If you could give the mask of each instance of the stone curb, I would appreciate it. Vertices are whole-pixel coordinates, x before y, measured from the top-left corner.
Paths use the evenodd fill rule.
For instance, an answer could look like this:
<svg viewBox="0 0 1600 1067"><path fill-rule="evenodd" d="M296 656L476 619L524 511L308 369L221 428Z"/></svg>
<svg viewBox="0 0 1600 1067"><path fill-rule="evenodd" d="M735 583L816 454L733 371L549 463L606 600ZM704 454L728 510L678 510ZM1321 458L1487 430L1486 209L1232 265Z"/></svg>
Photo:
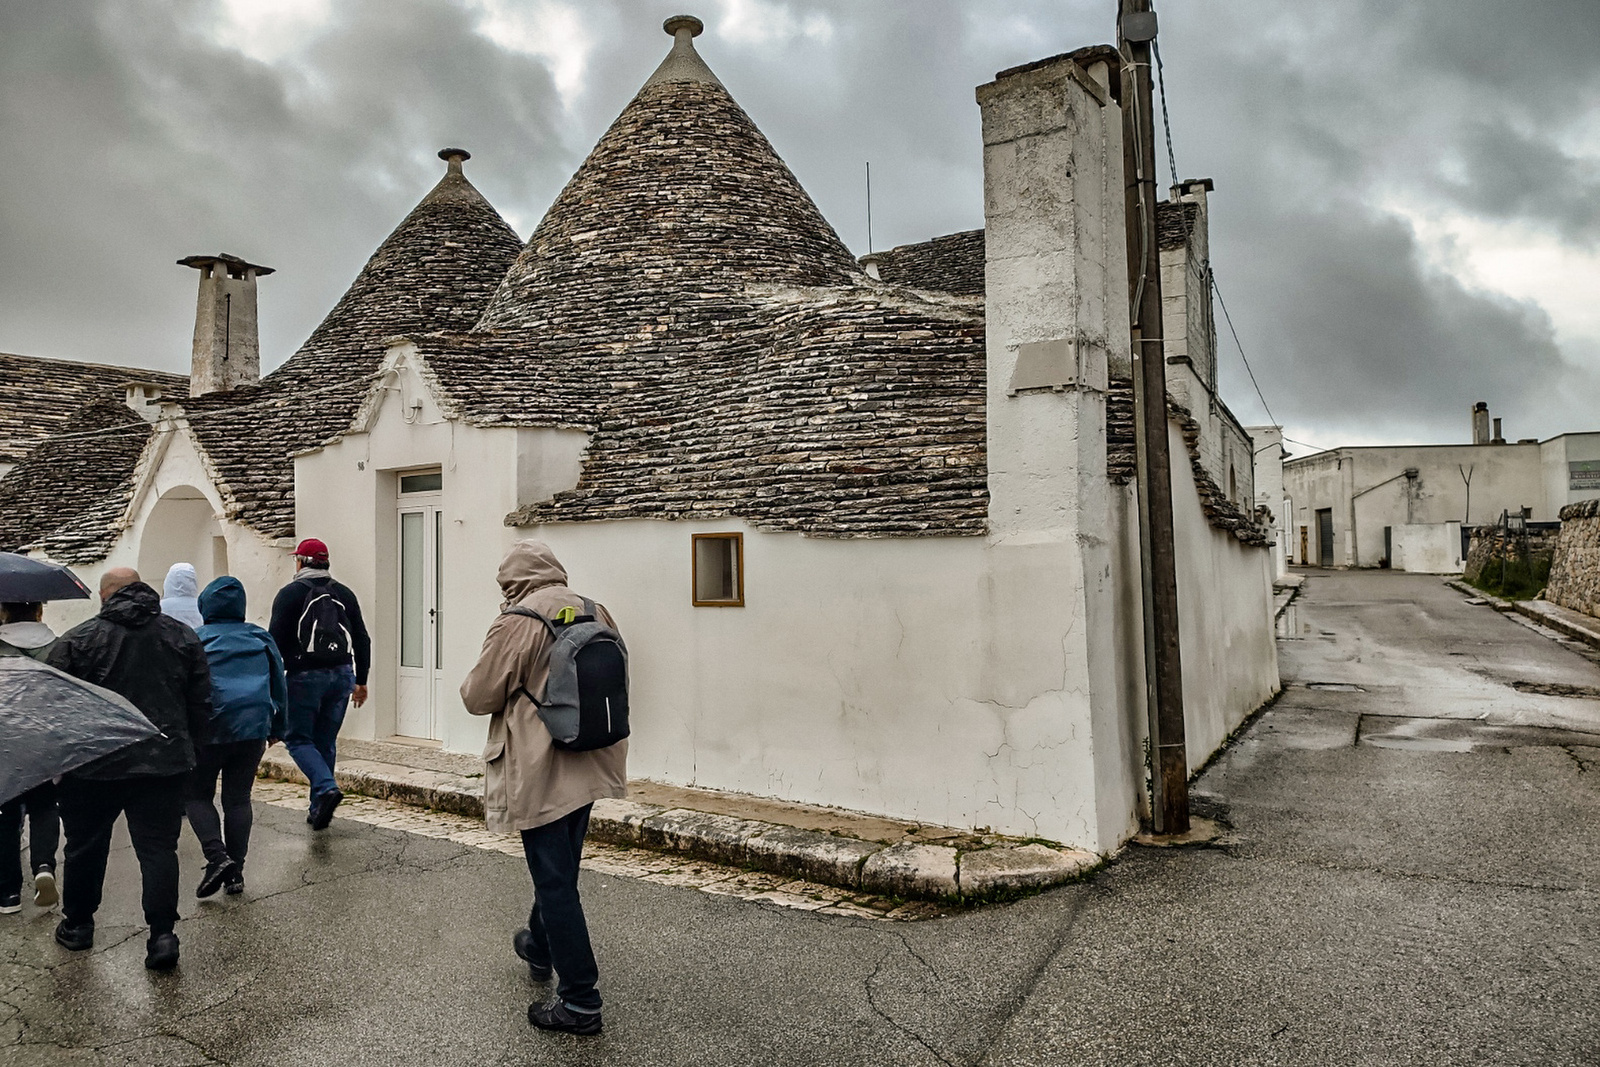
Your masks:
<svg viewBox="0 0 1600 1067"><path fill-rule="evenodd" d="M1593 628L1570 619L1555 611L1540 610L1541 601L1515 602L1514 607L1515 611L1523 616L1556 630L1568 637L1600 649L1600 619L1596 619Z"/></svg>
<svg viewBox="0 0 1600 1067"><path fill-rule="evenodd" d="M1515 602L1504 599L1475 588L1468 584L1464 580L1452 579L1446 579L1443 584L1452 589L1465 595L1470 598L1480 599L1497 611L1504 613L1510 613L1517 610Z"/></svg>
<svg viewBox="0 0 1600 1067"><path fill-rule="evenodd" d="M668 808L621 799L601 799L594 804L589 836L604 843L676 853L717 863L751 868L891 897L976 902L1008 897L1074 880L1099 867L1102 858L1087 851L1031 843L962 852L952 847L911 842L888 845L840 835L682 808ZM476 818L483 818L483 778L353 758L341 762L336 775L343 792ZM303 784L307 781L283 749L272 749L261 764L261 777Z"/></svg>

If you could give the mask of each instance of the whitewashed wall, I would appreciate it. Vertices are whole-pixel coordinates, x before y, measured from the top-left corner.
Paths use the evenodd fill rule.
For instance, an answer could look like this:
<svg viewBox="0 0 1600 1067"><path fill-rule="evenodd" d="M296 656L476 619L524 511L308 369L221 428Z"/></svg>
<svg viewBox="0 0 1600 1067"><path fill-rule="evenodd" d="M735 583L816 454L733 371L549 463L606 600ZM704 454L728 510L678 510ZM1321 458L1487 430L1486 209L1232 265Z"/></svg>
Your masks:
<svg viewBox="0 0 1600 1067"><path fill-rule="evenodd" d="M1457 522L1404 524L1392 527L1392 568L1398 570L1417 573L1458 574L1463 572L1461 524Z"/></svg>

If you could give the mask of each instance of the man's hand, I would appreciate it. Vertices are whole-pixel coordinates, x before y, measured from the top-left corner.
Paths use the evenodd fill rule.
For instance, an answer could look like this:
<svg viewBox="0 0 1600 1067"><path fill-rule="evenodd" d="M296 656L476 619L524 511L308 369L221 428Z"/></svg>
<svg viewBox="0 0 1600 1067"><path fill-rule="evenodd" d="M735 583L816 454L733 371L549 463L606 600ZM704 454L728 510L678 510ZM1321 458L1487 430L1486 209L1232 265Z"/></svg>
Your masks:
<svg viewBox="0 0 1600 1067"><path fill-rule="evenodd" d="M356 685L353 691L351 699L351 703L356 707L362 706L368 698L368 687L365 685Z"/></svg>

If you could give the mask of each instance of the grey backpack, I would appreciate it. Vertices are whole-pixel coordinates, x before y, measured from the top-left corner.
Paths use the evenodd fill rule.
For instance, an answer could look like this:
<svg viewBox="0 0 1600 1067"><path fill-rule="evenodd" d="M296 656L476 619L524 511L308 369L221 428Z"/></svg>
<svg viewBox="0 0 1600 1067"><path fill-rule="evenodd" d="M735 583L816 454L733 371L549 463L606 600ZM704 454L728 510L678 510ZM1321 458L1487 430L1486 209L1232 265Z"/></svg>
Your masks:
<svg viewBox="0 0 1600 1067"><path fill-rule="evenodd" d="M571 607L561 609L552 619L521 605L505 609L503 613L533 617L545 626L551 637L548 677L542 699L519 686L518 690L532 700L556 747L571 751L587 751L607 747L629 736L626 648L619 634L598 619L593 602L585 598L581 614Z"/></svg>

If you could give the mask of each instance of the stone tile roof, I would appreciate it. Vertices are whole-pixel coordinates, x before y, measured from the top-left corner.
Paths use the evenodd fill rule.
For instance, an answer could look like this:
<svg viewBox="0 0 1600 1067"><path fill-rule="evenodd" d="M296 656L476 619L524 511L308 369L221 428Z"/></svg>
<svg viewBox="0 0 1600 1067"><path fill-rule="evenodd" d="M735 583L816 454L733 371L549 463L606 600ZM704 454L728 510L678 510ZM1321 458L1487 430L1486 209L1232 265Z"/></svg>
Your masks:
<svg viewBox="0 0 1600 1067"><path fill-rule="evenodd" d="M84 428L81 421L85 408L103 402L121 403L128 383L151 382L167 397L184 397L188 391L187 376L136 368L0 353L0 462L20 462L41 438Z"/></svg>
<svg viewBox="0 0 1600 1067"><path fill-rule="evenodd" d="M972 296L983 296L985 292L985 230L977 229L937 237L925 242L902 245L876 255L880 275L883 281L912 288Z"/></svg>
<svg viewBox="0 0 1600 1067"><path fill-rule="evenodd" d="M462 174L458 151L445 176L382 243L341 299L298 351L257 385L208 395L185 403L185 412L214 469L231 518L248 524L269 537L294 535L293 454L318 446L347 428L385 354L384 339L397 335L470 328L523 247L517 235Z"/></svg>
<svg viewBox="0 0 1600 1067"><path fill-rule="evenodd" d="M1241 543L1252 546L1264 546L1271 543L1270 530L1256 521L1255 515L1227 498L1226 492L1213 480L1202 464L1199 445L1202 426L1169 394L1168 401L1169 418L1178 421L1203 511L1212 526L1232 533ZM1109 480L1117 484L1129 484L1137 475L1136 438L1133 383L1131 379L1114 377L1109 380L1107 399L1107 467Z"/></svg>
<svg viewBox="0 0 1600 1067"><path fill-rule="evenodd" d="M980 534L987 522L984 325L979 311L871 283L772 147L680 35L674 52L625 109L563 191L470 335L419 339L419 347L447 402L475 425L580 426L592 434L576 489L526 506L507 518L513 524L634 518L740 517L760 527L834 536Z"/></svg>
<svg viewBox="0 0 1600 1067"><path fill-rule="evenodd" d="M665 63L609 128L553 204L486 309L479 329L564 329L568 309L585 305L589 294L641 287L664 301L677 292L739 292L751 285L794 286L843 286L863 277L858 264L762 133L716 80L664 78Z"/></svg>
<svg viewBox="0 0 1600 1067"><path fill-rule="evenodd" d="M102 560L121 530L120 522L131 498L137 464L152 433L150 425L119 401L94 400L76 410L70 436L53 437L40 442L0 483L0 551L43 550L61 562L76 564Z"/></svg>
<svg viewBox="0 0 1600 1067"><path fill-rule="evenodd" d="M1163 251L1184 247L1197 222L1198 205L1191 202L1158 201L1156 214L1157 222L1157 247Z"/></svg>

